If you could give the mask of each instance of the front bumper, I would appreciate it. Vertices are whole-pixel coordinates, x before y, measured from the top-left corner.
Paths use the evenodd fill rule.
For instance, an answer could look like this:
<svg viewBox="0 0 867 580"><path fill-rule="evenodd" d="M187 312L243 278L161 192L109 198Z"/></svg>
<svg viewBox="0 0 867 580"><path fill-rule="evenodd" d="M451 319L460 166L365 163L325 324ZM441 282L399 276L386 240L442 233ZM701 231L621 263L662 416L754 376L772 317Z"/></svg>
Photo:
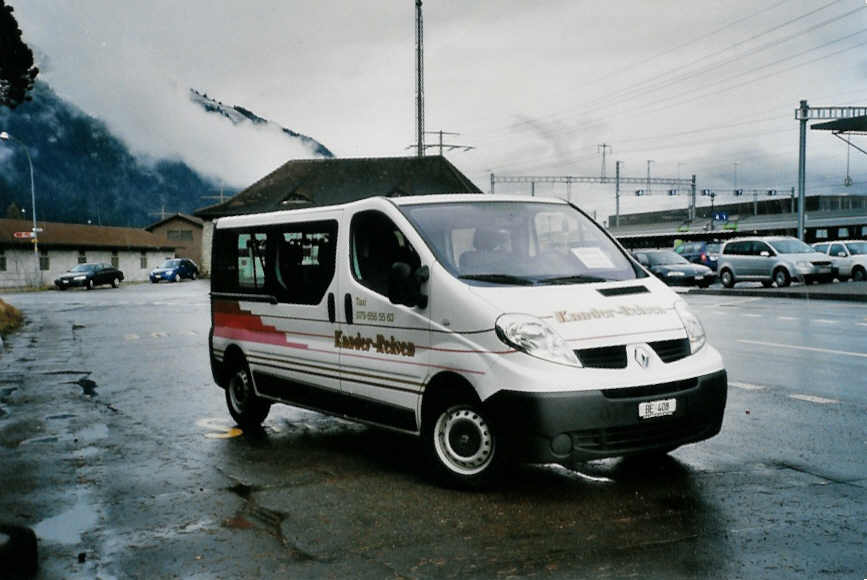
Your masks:
<svg viewBox="0 0 867 580"><path fill-rule="evenodd" d="M176 272L172 271L166 271L164 272L152 272L150 275L150 279L153 283L161 280L170 281L174 280Z"/></svg>
<svg viewBox="0 0 867 580"><path fill-rule="evenodd" d="M60 278L55 280L55 284L58 288L81 287L85 286L87 283L87 279L81 280L77 280L64 278Z"/></svg>
<svg viewBox="0 0 867 580"><path fill-rule="evenodd" d="M517 391L500 391L485 401L485 407L515 459L528 462L568 464L579 461L634 454L657 450L669 450L681 445L709 438L720 432L727 395L727 375L725 369L699 377L667 383L626 388L586 391L532 393ZM676 410L672 415L648 419L639 418L639 403L664 399L676 399Z"/></svg>

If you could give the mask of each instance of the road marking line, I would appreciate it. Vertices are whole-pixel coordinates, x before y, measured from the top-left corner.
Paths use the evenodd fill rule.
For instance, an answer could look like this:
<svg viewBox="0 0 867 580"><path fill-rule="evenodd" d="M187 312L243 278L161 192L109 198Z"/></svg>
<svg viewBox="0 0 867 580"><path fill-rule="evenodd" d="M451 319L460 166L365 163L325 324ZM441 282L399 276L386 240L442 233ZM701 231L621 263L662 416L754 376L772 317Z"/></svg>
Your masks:
<svg viewBox="0 0 867 580"><path fill-rule="evenodd" d="M860 322L855 324L858 324L856 325L863 326L867 326L867 323Z"/></svg>
<svg viewBox="0 0 867 580"><path fill-rule="evenodd" d="M799 318L798 317L782 316L778 316L777 319L780 320L791 320L789 321L799 320Z"/></svg>
<svg viewBox="0 0 867 580"><path fill-rule="evenodd" d="M745 317L757 318L762 317L762 315L753 313L743 313L741 314Z"/></svg>
<svg viewBox="0 0 867 580"><path fill-rule="evenodd" d="M819 348L813 347L800 346L775 343L750 340L742 339L738 339L737 342L748 344L753 344L772 347L793 349L798 350L803 350L831 354L837 354L858 357L867 358L867 353L861 353Z"/></svg>
<svg viewBox="0 0 867 580"><path fill-rule="evenodd" d="M799 394L788 395L790 398L820 404L837 404L840 402L838 400L825 398L816 396Z"/></svg>
<svg viewBox="0 0 867 580"><path fill-rule="evenodd" d="M135 334L128 334L124 336L124 339L128 341L134 340L138 340L140 338L139 335Z"/></svg>
<svg viewBox="0 0 867 580"><path fill-rule="evenodd" d="M834 320L822 319L813 319L813 322L819 323L830 324L835 324L839 321Z"/></svg>
<svg viewBox="0 0 867 580"><path fill-rule="evenodd" d="M767 387L760 385L758 385L747 383L733 381L729 381L728 385L735 387L746 390L756 391L761 390L765 390Z"/></svg>
<svg viewBox="0 0 867 580"><path fill-rule="evenodd" d="M167 333L163 332L153 332L155 333L151 333L151 336L155 338L161 338L166 337L169 335Z"/></svg>

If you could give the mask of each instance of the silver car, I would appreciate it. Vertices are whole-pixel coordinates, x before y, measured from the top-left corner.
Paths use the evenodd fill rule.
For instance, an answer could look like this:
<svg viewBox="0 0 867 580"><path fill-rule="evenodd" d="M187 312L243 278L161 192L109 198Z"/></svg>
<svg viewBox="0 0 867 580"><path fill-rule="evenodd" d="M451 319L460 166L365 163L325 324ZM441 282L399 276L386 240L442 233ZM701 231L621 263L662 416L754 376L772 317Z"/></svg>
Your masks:
<svg viewBox="0 0 867 580"><path fill-rule="evenodd" d="M809 283L815 281L832 281L835 274L830 258L794 237L779 236L740 238L726 242L721 251L718 269L721 283L729 289L738 282L749 281L760 281L766 288L775 284L779 287L786 287L794 280Z"/></svg>
<svg viewBox="0 0 867 580"><path fill-rule="evenodd" d="M838 272L838 278L842 281L850 278L856 281L864 281L867 277L867 241L861 240L841 240L833 242L825 242L812 244L816 250L827 255Z"/></svg>

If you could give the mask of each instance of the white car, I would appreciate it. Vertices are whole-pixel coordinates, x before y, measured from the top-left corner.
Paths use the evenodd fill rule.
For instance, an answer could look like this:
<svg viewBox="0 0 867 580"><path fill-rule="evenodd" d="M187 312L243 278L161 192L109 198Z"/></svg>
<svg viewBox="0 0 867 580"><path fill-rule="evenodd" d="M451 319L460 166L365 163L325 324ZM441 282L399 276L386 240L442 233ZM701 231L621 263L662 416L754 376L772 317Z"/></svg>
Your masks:
<svg viewBox="0 0 867 580"><path fill-rule="evenodd" d="M850 278L856 281L864 281L867 277L867 241L861 240L839 240L837 241L816 243L812 245L817 251L828 255L838 272L838 278L842 281Z"/></svg>

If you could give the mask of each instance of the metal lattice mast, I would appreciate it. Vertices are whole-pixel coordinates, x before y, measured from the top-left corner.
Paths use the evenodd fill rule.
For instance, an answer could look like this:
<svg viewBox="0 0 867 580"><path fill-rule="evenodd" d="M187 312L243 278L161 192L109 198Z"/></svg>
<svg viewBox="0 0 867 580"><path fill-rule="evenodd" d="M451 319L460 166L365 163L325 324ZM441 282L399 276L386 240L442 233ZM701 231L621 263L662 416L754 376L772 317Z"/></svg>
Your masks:
<svg viewBox="0 0 867 580"><path fill-rule="evenodd" d="M423 29L422 0L416 0L416 102L417 156L422 157L425 151L424 142L424 108L423 53Z"/></svg>

